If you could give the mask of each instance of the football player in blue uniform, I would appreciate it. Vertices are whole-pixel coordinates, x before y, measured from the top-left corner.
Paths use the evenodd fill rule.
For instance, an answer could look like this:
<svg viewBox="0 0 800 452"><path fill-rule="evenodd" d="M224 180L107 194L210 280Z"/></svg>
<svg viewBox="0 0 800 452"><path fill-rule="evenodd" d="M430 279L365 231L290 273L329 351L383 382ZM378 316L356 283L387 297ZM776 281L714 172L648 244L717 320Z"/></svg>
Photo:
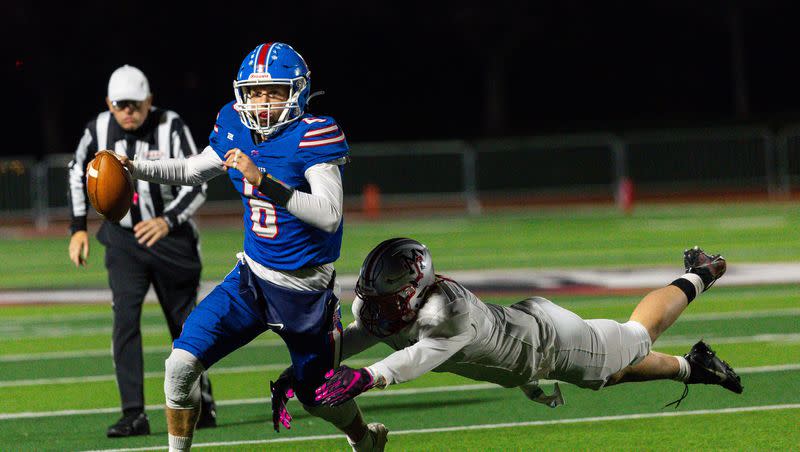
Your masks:
<svg viewBox="0 0 800 452"><path fill-rule="evenodd" d="M204 152L191 158L155 161L131 161L121 158L133 177L160 183L195 185L226 173L240 195L244 210L244 251L232 271L191 313L165 364L165 394L170 450L189 450L200 407L198 377L220 359L271 329L285 341L292 359L291 387L307 411L334 424L347 435L354 450L382 450L388 435L383 424L366 425L355 402L332 408L318 405L313 390L325 380L324 372L339 365L341 329L338 291L333 263L339 256L342 237L342 170L348 160L349 148L342 130L331 117L310 115L305 111L310 95L310 73L304 60L289 44L262 43L246 56L233 83L236 100L222 106ZM275 429L288 423L285 407L273 421ZM285 395L273 392L273 403L282 402Z"/></svg>

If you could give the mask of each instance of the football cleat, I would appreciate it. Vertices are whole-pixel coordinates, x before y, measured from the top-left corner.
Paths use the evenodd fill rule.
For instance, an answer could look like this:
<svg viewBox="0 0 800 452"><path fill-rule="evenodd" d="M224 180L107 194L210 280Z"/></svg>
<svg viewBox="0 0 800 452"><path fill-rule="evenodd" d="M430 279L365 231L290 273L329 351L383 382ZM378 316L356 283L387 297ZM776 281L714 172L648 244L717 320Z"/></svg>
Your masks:
<svg viewBox="0 0 800 452"><path fill-rule="evenodd" d="M719 359L706 343L701 340L693 346L691 350L683 356L690 365L690 375L688 379L685 383L685 388L680 398L664 406L666 407L674 404L677 409L681 403L688 395L690 384L710 384L719 385L735 393L739 394L743 392L743 387L741 384L740 378L730 366L726 362Z"/></svg>
<svg viewBox="0 0 800 452"><path fill-rule="evenodd" d="M116 423L108 428L107 433L107 437L124 437L146 435L150 434L149 420L146 414L142 412L124 416Z"/></svg>
<svg viewBox="0 0 800 452"><path fill-rule="evenodd" d="M723 276L726 270L726 259L720 255L709 255L697 246L684 251L684 264L686 272L697 274L703 282L705 291L714 284L716 280Z"/></svg>
<svg viewBox="0 0 800 452"><path fill-rule="evenodd" d="M740 394L744 391L739 377L729 364L717 357L715 353L706 343L701 340L692 347L692 348L684 357L688 362L691 368L689 379L685 382L688 384L712 384L719 385L735 393Z"/></svg>
<svg viewBox="0 0 800 452"><path fill-rule="evenodd" d="M213 428L217 427L216 417L217 417L215 406L213 402L211 403L203 403L201 409L201 413L198 420L196 425L196 429Z"/></svg>
<svg viewBox="0 0 800 452"><path fill-rule="evenodd" d="M383 452L388 441L388 430L383 423L370 423L367 427L367 434L372 438L371 442L365 445L355 444L348 437L348 440L354 452ZM363 443L363 440L358 443Z"/></svg>

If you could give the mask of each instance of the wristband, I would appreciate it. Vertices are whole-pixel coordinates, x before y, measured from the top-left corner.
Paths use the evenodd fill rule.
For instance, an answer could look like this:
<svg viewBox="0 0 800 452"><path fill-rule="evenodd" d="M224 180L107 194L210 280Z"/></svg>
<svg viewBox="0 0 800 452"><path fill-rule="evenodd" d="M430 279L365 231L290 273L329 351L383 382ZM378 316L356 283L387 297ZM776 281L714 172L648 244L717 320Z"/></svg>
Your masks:
<svg viewBox="0 0 800 452"><path fill-rule="evenodd" d="M266 172L262 176L261 181L258 187L259 192L273 200L276 203L281 206L285 207L295 190Z"/></svg>

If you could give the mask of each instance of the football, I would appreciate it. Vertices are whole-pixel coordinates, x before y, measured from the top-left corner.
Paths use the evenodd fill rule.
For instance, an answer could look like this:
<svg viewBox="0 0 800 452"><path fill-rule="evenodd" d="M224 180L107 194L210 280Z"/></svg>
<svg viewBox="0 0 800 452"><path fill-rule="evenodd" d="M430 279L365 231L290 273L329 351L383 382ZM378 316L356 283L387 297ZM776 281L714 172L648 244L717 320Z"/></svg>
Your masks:
<svg viewBox="0 0 800 452"><path fill-rule="evenodd" d="M99 214L108 220L118 222L126 215L132 205L133 191L133 181L128 171L112 153L107 151L100 151L89 164L87 168L87 193L92 205Z"/></svg>

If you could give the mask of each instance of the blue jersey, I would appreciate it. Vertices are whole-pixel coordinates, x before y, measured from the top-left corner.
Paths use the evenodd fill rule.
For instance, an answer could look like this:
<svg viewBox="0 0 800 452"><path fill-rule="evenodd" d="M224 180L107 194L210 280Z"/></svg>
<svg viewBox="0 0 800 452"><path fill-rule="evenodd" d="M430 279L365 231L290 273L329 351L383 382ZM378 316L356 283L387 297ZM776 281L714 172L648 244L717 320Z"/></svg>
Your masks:
<svg viewBox="0 0 800 452"><path fill-rule="evenodd" d="M332 118L306 114L260 144L255 144L250 130L242 124L232 102L221 108L209 139L210 145L222 159L228 150L238 148L249 156L262 172L268 173L296 190L310 193L310 187L304 175L307 168L320 163L331 162L348 156L349 149L343 133ZM285 208L274 203L245 180L241 172L232 169L227 172L235 188L240 194L244 209L244 250L249 257L266 267L279 270L294 270L333 262L339 257L342 237L343 222L335 233L331 234L308 224L294 216Z"/></svg>

